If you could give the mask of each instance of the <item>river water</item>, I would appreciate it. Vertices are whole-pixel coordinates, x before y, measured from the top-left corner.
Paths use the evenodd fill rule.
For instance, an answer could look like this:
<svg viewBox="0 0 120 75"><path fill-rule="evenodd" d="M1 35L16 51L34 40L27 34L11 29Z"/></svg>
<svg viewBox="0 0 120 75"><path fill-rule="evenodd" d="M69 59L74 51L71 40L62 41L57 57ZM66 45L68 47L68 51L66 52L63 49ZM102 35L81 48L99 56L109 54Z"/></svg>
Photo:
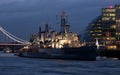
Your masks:
<svg viewBox="0 0 120 75"><path fill-rule="evenodd" d="M0 75L119 75L120 73L120 60L117 60L105 58L100 58L96 60L98 61L84 61L68 60L46 59L40 59L30 58L26 58L14 56L14 54L9 54L0 52Z"/></svg>

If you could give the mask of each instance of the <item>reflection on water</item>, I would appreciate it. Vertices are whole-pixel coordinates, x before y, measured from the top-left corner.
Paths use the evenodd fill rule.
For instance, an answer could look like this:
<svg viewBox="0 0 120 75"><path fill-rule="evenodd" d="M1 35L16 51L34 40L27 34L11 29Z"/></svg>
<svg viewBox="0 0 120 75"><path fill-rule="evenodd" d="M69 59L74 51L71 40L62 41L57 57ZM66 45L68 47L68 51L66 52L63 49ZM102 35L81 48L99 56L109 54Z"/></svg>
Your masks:
<svg viewBox="0 0 120 75"><path fill-rule="evenodd" d="M120 73L120 60L104 59L100 59L96 61L83 61L67 60L57 60L51 59L53 60L49 59L39 59L27 58L23 58L15 56L13 55L15 54L7 54L7 53L5 54L1 52L0 55L0 75L119 75Z"/></svg>

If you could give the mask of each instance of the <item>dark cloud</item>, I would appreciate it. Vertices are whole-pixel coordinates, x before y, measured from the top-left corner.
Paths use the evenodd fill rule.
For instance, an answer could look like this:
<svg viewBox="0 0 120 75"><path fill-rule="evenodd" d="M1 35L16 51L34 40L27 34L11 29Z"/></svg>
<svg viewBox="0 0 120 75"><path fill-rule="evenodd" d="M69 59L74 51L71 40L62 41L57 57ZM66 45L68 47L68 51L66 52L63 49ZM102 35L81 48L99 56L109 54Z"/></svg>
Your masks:
<svg viewBox="0 0 120 75"><path fill-rule="evenodd" d="M101 11L101 8L107 7L111 4L115 5L115 4L119 3L119 0L84 0L0 0L0 25L6 29L13 34L25 39L29 39L29 35L33 33L37 33L38 29L39 25L40 26L44 27L45 22L48 21L49 21L50 24L54 29L59 30L59 24L57 23L61 22L57 19L56 20L56 15L60 15L62 11L66 11L68 15L69 19L68 19L71 26L72 31L79 33L81 33L85 28L91 20L100 15Z"/></svg>

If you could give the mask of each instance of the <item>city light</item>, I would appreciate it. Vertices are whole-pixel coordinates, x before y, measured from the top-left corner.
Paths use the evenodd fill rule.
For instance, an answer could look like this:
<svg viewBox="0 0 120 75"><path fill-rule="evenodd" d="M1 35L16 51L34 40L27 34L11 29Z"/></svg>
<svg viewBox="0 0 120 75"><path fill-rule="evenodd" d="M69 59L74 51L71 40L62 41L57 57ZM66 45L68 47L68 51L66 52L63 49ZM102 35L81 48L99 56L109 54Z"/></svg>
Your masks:
<svg viewBox="0 0 120 75"><path fill-rule="evenodd" d="M114 7L111 5L108 7L111 9Z"/></svg>

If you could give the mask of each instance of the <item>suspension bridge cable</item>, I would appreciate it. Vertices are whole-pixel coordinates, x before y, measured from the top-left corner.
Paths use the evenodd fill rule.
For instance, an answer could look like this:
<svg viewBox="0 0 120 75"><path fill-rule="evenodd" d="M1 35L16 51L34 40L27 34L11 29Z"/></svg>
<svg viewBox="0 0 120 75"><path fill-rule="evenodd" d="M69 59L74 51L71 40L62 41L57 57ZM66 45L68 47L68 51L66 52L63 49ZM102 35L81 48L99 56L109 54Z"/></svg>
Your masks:
<svg viewBox="0 0 120 75"><path fill-rule="evenodd" d="M18 42L19 43L26 44L30 44L30 42L23 40L15 36L8 32L0 26L0 31L8 37L14 41Z"/></svg>
<svg viewBox="0 0 120 75"><path fill-rule="evenodd" d="M1 29L9 35L15 38L16 39L21 40L19 41L28 42L26 41L21 39L15 36L8 32L4 29L3 28Z"/></svg>

